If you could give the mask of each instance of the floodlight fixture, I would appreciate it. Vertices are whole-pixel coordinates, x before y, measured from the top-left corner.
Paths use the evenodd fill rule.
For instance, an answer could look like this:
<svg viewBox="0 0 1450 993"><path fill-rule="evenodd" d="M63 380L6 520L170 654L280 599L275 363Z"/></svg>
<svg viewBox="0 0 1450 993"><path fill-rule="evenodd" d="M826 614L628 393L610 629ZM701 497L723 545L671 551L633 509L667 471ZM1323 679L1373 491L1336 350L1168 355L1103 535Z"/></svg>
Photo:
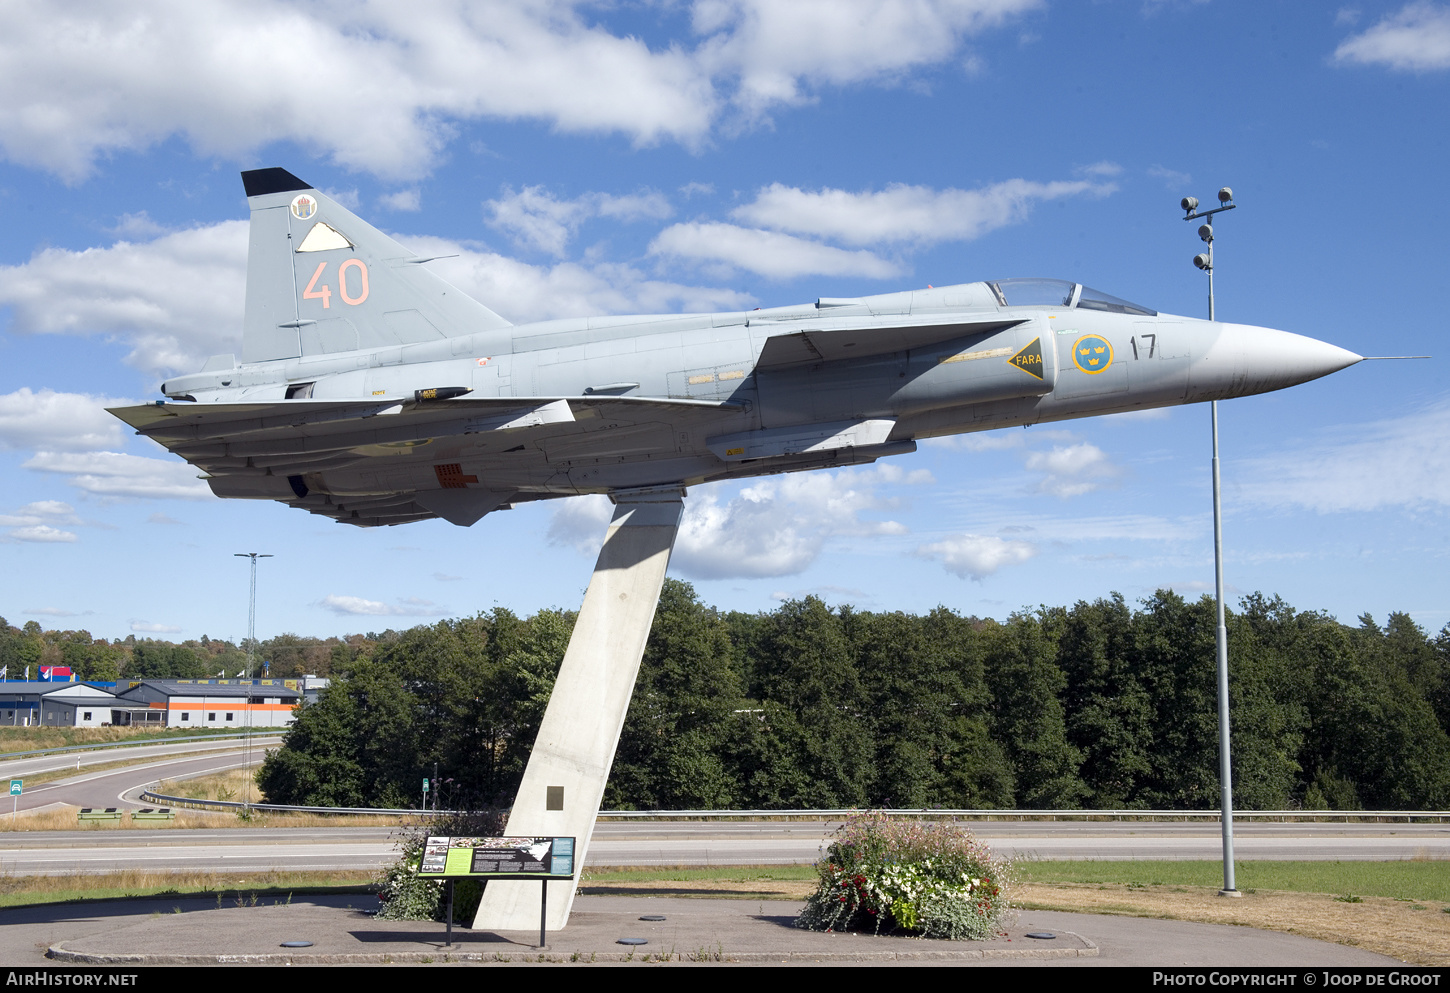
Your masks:
<svg viewBox="0 0 1450 993"><path fill-rule="evenodd" d="M1193 212L1198 206L1199 202L1197 198L1193 197L1186 197L1181 200L1181 207L1188 213Z"/></svg>
<svg viewBox="0 0 1450 993"><path fill-rule="evenodd" d="M1218 193L1218 199L1220 203L1226 204L1232 202L1233 198L1233 193L1230 187L1222 187Z"/></svg>
<svg viewBox="0 0 1450 993"><path fill-rule="evenodd" d="M1210 244L1213 240L1213 229L1211 225L1206 223L1200 226L1198 233L1202 241Z"/></svg>

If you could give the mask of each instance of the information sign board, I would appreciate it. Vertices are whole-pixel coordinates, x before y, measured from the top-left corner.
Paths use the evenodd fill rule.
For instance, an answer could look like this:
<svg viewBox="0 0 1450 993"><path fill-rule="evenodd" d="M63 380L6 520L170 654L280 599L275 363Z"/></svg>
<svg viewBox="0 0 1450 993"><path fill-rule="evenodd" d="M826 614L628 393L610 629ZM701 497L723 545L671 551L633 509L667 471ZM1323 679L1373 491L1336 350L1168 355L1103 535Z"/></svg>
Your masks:
<svg viewBox="0 0 1450 993"><path fill-rule="evenodd" d="M573 878L575 837L483 837L429 836L426 841L418 873L422 876L434 878L509 878L564 879Z"/></svg>
<svg viewBox="0 0 1450 993"><path fill-rule="evenodd" d="M14 796L22 795L23 780L15 779L10 780L10 794Z"/></svg>

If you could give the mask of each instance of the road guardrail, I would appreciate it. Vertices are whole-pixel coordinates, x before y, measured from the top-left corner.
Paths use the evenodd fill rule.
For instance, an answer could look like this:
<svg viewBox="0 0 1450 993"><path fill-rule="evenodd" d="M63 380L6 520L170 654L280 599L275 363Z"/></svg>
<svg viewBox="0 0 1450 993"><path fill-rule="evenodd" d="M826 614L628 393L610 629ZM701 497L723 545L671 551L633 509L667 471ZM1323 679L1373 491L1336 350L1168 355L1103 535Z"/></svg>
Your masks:
<svg viewBox="0 0 1450 993"><path fill-rule="evenodd" d="M1218 822L1219 810L987 809L956 810L944 809L886 809L873 811L888 817L939 820L984 821L1117 820ZM692 810L600 811L596 818L601 821L658 820L744 821L767 820L843 821L862 810L836 809L828 810ZM353 815L444 816L462 811L383 808L314 807L184 798L160 794L147 789L141 797L149 802L202 809L237 810ZM1234 810L1234 820L1276 820L1285 822L1354 821L1450 822L1450 811L1316 811L1296 810L1256 811Z"/></svg>

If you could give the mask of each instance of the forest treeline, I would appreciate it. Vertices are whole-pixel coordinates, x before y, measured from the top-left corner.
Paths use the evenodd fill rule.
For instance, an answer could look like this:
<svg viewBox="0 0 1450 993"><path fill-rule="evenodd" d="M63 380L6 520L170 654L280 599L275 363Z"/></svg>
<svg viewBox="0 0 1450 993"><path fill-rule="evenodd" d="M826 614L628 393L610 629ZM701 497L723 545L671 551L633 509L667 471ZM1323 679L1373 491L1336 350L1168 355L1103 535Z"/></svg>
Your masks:
<svg viewBox="0 0 1450 993"><path fill-rule="evenodd" d="M666 581L603 803L617 809L917 807L980 808L1208 808L1218 805L1214 603L1161 591L1134 610L1121 596L1013 615L1005 623L962 616L942 607L924 615L864 612L806 597L761 614L723 613L701 603L689 584ZM348 806L416 806L422 777L438 775L445 806L508 805L516 789L573 624L573 614L545 610L525 619L499 608L488 614L333 644L327 651L334 683L300 718L258 775L272 802ZM1446 809L1450 800L1450 625L1432 639L1405 614L1392 614L1383 629L1366 616L1356 628L1256 593L1229 616L1236 805L1245 809Z"/></svg>
<svg viewBox="0 0 1450 993"><path fill-rule="evenodd" d="M33 619L17 629L0 616L0 662L11 680L22 679L28 668L30 679L39 679L40 666L69 666L77 680L110 682L122 679L163 678L213 678L223 671L228 679L249 673L246 645L207 637L176 643L131 635L124 639L95 638L87 630L45 630ZM345 666L355 655L395 633L389 632L319 640L288 633L257 643L253 675L260 676L263 659L270 663L269 674L277 679L305 675L328 675L336 665Z"/></svg>

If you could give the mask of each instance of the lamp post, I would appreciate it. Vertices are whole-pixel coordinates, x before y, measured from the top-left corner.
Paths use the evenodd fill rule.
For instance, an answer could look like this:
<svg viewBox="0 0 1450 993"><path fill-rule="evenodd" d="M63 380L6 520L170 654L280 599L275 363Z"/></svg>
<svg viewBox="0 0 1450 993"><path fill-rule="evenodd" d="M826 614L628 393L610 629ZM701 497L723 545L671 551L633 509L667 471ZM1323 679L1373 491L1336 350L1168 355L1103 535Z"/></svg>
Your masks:
<svg viewBox="0 0 1450 993"><path fill-rule="evenodd" d="M1224 596L1221 497L1217 399L1211 405L1212 461L1212 496L1215 566L1216 635L1221 811L1224 884L1218 895L1236 897L1241 895L1234 885L1233 814L1231 768L1227 634L1225 617ZM1194 257L1193 264L1209 275L1209 321L1215 320L1213 269L1214 231L1210 220L1205 222L1197 231L1209 250ZM1198 212L1198 199L1191 197L1184 197L1180 205L1185 212L1185 220L1204 218L1235 208L1232 190L1226 186L1218 192L1219 207Z"/></svg>
<svg viewBox="0 0 1450 993"><path fill-rule="evenodd" d="M234 557L248 557L251 564L247 653L248 653L247 675L249 682L252 677L254 665L255 645L255 613L257 562L259 558L274 557L270 554L251 552L249 553L234 553ZM252 693L249 687L244 699L244 710L247 716L246 757L247 768L250 768L252 717ZM249 813L251 780L249 776L247 788L247 796L244 802L244 811Z"/></svg>

